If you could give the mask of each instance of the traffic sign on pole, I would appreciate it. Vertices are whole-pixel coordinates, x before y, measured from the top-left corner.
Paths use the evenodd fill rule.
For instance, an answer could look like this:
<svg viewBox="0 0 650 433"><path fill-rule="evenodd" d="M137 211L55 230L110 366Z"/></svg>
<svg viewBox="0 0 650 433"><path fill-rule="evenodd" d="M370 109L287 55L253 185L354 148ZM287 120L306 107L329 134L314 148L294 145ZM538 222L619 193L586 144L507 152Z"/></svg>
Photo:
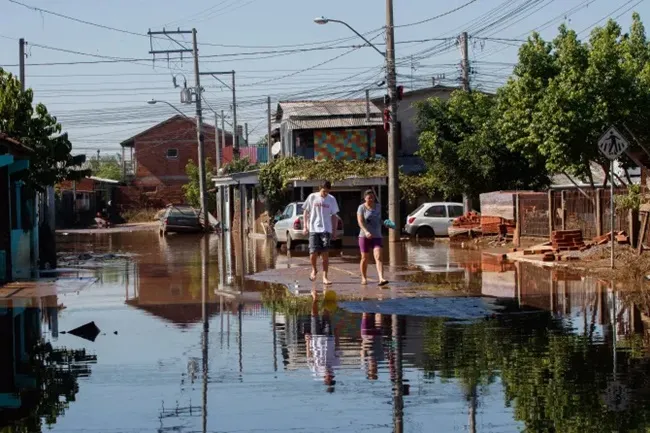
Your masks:
<svg viewBox="0 0 650 433"><path fill-rule="evenodd" d="M629 146L629 143L616 128L612 126L607 131L600 139L598 142L598 146L600 150L608 159L613 160L617 159Z"/></svg>

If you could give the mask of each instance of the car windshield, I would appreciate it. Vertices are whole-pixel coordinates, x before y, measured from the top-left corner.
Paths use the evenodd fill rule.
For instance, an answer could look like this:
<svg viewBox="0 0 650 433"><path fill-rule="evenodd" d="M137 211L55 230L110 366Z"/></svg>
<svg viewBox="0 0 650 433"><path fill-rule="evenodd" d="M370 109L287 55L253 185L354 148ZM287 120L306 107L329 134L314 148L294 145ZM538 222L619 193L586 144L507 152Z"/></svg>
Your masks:
<svg viewBox="0 0 650 433"><path fill-rule="evenodd" d="M179 217L195 217L198 215L197 214L196 210L190 207L173 207L170 211L170 216Z"/></svg>
<svg viewBox="0 0 650 433"><path fill-rule="evenodd" d="M296 206L296 214L298 215L302 215L304 211L303 205L302 203L298 203Z"/></svg>

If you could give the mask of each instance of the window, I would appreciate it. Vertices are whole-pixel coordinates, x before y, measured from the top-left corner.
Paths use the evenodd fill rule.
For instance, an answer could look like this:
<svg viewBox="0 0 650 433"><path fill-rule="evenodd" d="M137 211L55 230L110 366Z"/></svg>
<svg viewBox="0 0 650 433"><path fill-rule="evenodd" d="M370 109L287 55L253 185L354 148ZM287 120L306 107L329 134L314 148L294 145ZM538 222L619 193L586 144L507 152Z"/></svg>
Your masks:
<svg viewBox="0 0 650 433"><path fill-rule="evenodd" d="M304 211L304 208L302 204L297 204L297 210L296 212L298 216L303 215Z"/></svg>
<svg viewBox="0 0 650 433"><path fill-rule="evenodd" d="M448 206L449 216L450 218L454 218L462 216L464 212L464 210L462 206L454 205L450 205Z"/></svg>
<svg viewBox="0 0 650 433"><path fill-rule="evenodd" d="M412 216L415 215L420 212L423 207L424 207L424 205L420 205L420 206L408 215L408 216Z"/></svg>
<svg viewBox="0 0 650 433"><path fill-rule="evenodd" d="M282 219L286 219L292 217L293 215L293 205L288 205L285 209L284 213L282 215Z"/></svg>
<svg viewBox="0 0 650 433"><path fill-rule="evenodd" d="M424 214L425 217L440 218L444 218L447 216L446 213L446 206L442 205L434 205L430 207L429 208Z"/></svg>
<svg viewBox="0 0 650 433"><path fill-rule="evenodd" d="M171 148L167 149L167 158L170 159L177 159L178 157L178 149L174 148Z"/></svg>

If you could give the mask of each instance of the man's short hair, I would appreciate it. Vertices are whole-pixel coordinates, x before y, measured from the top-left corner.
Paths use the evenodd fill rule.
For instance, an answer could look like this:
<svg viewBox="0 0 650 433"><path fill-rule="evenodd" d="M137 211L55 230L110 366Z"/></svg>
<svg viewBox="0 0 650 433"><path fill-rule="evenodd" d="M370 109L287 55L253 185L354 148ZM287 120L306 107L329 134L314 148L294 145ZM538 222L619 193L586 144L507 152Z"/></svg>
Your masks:
<svg viewBox="0 0 650 433"><path fill-rule="evenodd" d="M328 180L323 180L320 185L320 189L326 189L330 190L332 186L331 187L331 182Z"/></svg>

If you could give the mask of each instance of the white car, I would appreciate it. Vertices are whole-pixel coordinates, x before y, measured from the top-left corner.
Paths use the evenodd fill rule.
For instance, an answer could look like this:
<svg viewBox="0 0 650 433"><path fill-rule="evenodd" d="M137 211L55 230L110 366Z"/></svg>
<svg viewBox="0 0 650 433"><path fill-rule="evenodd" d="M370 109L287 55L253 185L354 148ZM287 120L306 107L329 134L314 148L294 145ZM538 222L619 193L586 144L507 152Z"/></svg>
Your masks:
<svg viewBox="0 0 650 433"><path fill-rule="evenodd" d="M432 238L438 236L448 236L448 231L452 224L455 218L462 216L464 213L464 208L462 203L450 202L433 202L423 204L410 214L407 218L404 230L408 235L426 238Z"/></svg>
<svg viewBox="0 0 650 433"><path fill-rule="evenodd" d="M294 249L297 244L307 244L310 236L303 233L303 202L296 202L288 204L283 213L277 217L274 226L277 247L286 242L288 250ZM340 217L337 216L338 222L336 232L336 240L332 243L334 248L340 249L342 245L342 238L344 233L343 228L343 223Z"/></svg>

